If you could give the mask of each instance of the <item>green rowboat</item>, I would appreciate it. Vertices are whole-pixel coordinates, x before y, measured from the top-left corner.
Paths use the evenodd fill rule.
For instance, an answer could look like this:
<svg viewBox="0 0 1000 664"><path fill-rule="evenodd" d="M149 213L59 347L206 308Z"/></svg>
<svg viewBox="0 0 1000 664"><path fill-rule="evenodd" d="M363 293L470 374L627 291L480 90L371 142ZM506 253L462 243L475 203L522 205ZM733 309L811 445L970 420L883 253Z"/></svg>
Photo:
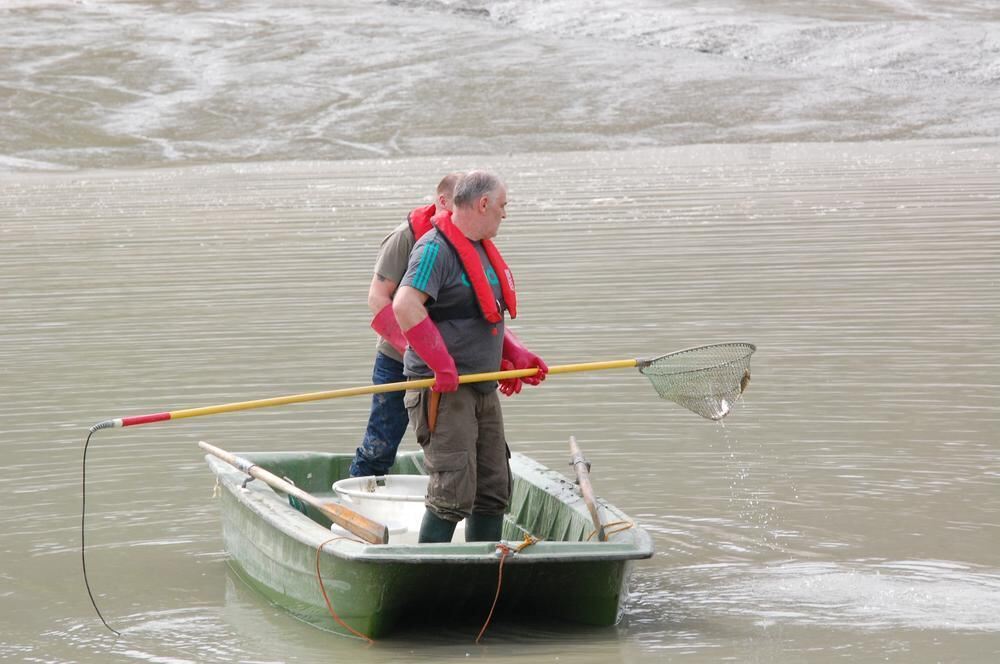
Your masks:
<svg viewBox="0 0 1000 664"><path fill-rule="evenodd" d="M518 453L510 460L514 483L511 506L504 523L504 543L514 550L529 536L540 540L506 555L496 543L464 543L460 530L450 544L413 544L390 533L389 544L367 544L347 535L311 506L303 513L290 506L287 497L212 455L206 458L220 485L224 545L236 574L271 601L311 624L339 632L355 631L372 638L384 637L397 627L415 621L485 621L497 594L500 565L503 573L493 619L529 619L536 616L591 625L614 625L622 616L633 561L653 556L651 537L618 509L597 498L601 520L607 527L609 541L597 542L591 515L576 483ZM348 501L331 487L347 476L353 454L289 453L241 453L246 460L287 480L325 502ZM421 451L399 454L392 475L425 475Z"/></svg>

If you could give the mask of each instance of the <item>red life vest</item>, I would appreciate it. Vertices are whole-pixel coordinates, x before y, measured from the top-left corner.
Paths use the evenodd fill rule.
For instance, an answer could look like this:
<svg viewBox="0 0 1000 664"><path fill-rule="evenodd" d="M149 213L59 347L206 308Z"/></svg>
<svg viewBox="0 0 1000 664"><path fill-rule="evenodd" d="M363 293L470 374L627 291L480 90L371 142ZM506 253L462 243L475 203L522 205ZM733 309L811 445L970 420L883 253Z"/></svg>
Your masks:
<svg viewBox="0 0 1000 664"><path fill-rule="evenodd" d="M503 313L499 308L488 280L479 255L472 243L451 221L451 211L443 210L432 218L432 223L456 252L473 288L480 310L487 321L494 324L503 321ZM484 238L481 243L494 270L500 279L500 285L505 305L512 319L516 318L516 294L514 280L510 270L492 241Z"/></svg>
<svg viewBox="0 0 1000 664"><path fill-rule="evenodd" d="M436 208L435 204L429 204L431 205L415 208L408 214L407 219L415 240L419 240L422 235L431 230L433 226L431 220L436 212Z"/></svg>

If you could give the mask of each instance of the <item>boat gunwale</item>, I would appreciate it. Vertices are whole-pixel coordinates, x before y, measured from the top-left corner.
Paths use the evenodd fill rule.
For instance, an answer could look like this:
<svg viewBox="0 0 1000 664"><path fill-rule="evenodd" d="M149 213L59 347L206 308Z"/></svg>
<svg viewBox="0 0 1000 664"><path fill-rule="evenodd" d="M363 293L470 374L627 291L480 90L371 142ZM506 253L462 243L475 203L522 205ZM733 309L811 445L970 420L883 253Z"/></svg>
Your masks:
<svg viewBox="0 0 1000 664"><path fill-rule="evenodd" d="M217 479L242 507L249 510L285 535L315 549L323 547L324 553L340 559L370 564L446 565L458 563L495 565L500 554L496 543L474 542L454 542L442 544L391 544L370 544L345 536L339 539L328 529L290 506L287 501L269 486L257 482L244 489L246 474L211 455L206 455L206 460ZM630 540L626 542L568 541L541 540L513 555L507 556L506 564L525 564L626 561L650 558L653 554L652 542L648 533L635 523L628 531ZM515 453L511 460L513 468L524 471L521 476L532 472L552 474L565 483L569 479L522 454ZM609 514L631 520L616 507L598 498L599 503ZM302 452L289 451L288 454L309 454L321 458L340 456L334 453ZM559 500L568 509L579 511L577 506ZM504 541L509 547L520 542ZM415 452L404 452L401 456L419 454ZM240 456L253 457L252 452Z"/></svg>

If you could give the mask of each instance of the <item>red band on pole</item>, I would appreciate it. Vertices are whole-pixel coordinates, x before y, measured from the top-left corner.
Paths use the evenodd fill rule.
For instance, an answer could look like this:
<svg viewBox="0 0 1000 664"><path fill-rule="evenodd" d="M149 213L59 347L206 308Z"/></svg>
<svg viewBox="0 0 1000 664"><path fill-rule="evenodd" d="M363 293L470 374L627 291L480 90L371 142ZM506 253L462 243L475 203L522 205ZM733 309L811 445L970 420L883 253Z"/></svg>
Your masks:
<svg viewBox="0 0 1000 664"><path fill-rule="evenodd" d="M171 412L162 412L159 413L147 415L122 418L122 427L137 425L161 421L171 420Z"/></svg>

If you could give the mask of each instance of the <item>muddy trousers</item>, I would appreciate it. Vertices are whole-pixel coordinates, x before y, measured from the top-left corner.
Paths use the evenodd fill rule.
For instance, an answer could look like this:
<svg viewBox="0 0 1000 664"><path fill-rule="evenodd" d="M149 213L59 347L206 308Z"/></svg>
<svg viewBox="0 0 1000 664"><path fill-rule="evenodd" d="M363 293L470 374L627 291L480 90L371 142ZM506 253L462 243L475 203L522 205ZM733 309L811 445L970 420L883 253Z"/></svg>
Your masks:
<svg viewBox="0 0 1000 664"><path fill-rule="evenodd" d="M408 422L407 413L403 403L404 399L401 391L373 394L368 424L361 445L357 450L349 471L351 477L387 474L394 461ZM381 353L377 353L372 376L373 384L379 385L404 381L403 364Z"/></svg>
<svg viewBox="0 0 1000 664"><path fill-rule="evenodd" d="M430 478L424 505L437 516L450 522L457 522L472 515L502 516L508 508L512 489L512 480L509 464L509 451L504 434L502 414L497 390L484 394L470 385L461 385L457 391L440 395L435 433L430 434L427 424L427 411L430 389L412 390L406 393L405 402L417 439L425 454L425 465Z"/></svg>

